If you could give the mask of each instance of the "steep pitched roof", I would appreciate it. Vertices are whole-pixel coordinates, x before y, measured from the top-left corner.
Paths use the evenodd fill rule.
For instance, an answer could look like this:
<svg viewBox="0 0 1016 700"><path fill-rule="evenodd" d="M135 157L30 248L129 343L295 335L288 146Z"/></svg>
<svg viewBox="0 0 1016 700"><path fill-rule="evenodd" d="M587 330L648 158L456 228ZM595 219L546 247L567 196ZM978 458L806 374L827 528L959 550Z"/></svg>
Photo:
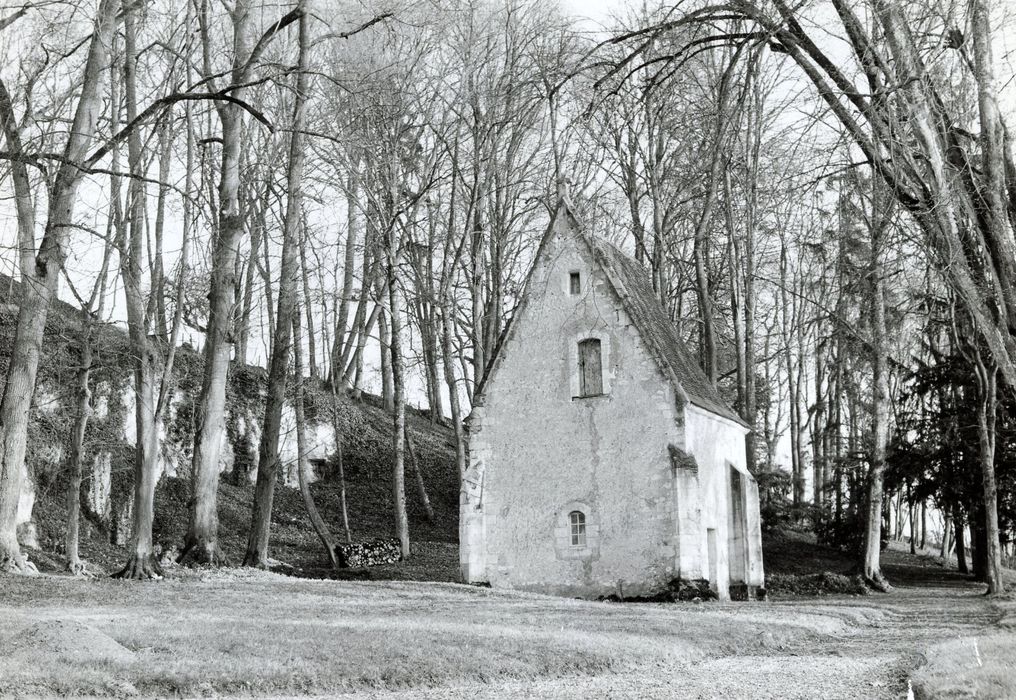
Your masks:
<svg viewBox="0 0 1016 700"><path fill-rule="evenodd" d="M637 262L609 243L594 239L580 231L580 235L587 244L617 293L624 309L631 319L642 339L650 348L666 374L670 374L683 390L690 402L713 413L748 427L740 417L725 403L694 358L689 353L678 333L675 323L671 320L654 293L647 271Z"/></svg>
<svg viewBox="0 0 1016 700"><path fill-rule="evenodd" d="M663 372L675 385L675 390L697 406L749 429L748 425L725 403L697 363L689 354L675 326L654 294L647 271L638 263L611 244L586 235L566 200L561 198L537 251L533 265L525 281L521 303L516 312L516 318L523 313L527 304L531 278L550 238L555 235L559 223L571 224L578 236L585 244L606 275L622 305ZM517 324L514 317L501 336L474 396L474 404L482 403L482 395L500 363L501 350Z"/></svg>

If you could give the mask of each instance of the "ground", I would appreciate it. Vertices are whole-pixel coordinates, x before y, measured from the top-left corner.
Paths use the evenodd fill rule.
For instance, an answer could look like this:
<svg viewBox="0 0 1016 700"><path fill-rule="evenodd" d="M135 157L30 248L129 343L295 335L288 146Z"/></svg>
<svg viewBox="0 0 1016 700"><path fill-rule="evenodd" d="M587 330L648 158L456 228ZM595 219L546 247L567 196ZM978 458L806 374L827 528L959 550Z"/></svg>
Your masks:
<svg viewBox="0 0 1016 700"><path fill-rule="evenodd" d="M984 599L981 587L930 559L892 550L886 556L886 571L898 587L890 595L801 597L789 596L764 603L702 603L646 604L581 601L437 582L305 580L249 570L174 571L168 580L145 583L74 579L66 576L0 577L0 676L5 697L68 695L123 696L279 696L313 694L387 698L519 697L906 698L910 676L920 697L1008 697L1016 692L1007 666L1014 637L999 624L1014 604ZM936 664L914 673L929 658Z"/></svg>

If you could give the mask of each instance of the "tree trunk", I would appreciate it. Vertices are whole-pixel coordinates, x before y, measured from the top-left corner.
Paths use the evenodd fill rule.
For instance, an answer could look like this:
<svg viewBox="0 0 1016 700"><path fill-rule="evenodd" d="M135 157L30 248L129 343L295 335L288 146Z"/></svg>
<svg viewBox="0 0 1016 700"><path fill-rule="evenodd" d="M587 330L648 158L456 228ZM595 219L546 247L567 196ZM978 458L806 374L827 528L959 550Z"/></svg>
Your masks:
<svg viewBox="0 0 1016 700"><path fill-rule="evenodd" d="M798 398L797 384L801 381L793 360L792 343L794 317L789 296L789 280L788 276L789 264L786 237L780 237L780 310L782 345L782 356L787 378L788 395L790 402L789 410L792 486L793 505L800 507L804 504L805 487L800 445L801 441L800 410L796 405Z"/></svg>
<svg viewBox="0 0 1016 700"><path fill-rule="evenodd" d="M306 248L308 244L308 238L305 212L301 212L301 228L302 234L299 249L302 283L302 288L307 322L308 360L309 376L313 379L319 379L320 375L317 364L316 336L312 301L306 255ZM293 342L300 342L298 338Z"/></svg>
<svg viewBox="0 0 1016 700"><path fill-rule="evenodd" d="M337 386L333 384L331 388L332 416L333 429L335 440L337 468L340 485L340 506L347 545L352 542L351 532L348 514L346 492L346 483L344 471L343 446L343 435L339 421Z"/></svg>
<svg viewBox="0 0 1016 700"><path fill-rule="evenodd" d="M940 550L940 556L943 561L943 567L945 564L951 551L951 541L950 537L951 519L947 514L943 514L943 529Z"/></svg>
<svg viewBox="0 0 1016 700"><path fill-rule="evenodd" d="M18 505L26 475L25 455L29 420L46 320L52 298L56 296L60 273L75 226L74 209L83 172L77 166L84 158L94 135L97 120L103 109L99 87L102 72L106 69L109 58L108 52L120 4L118 0L102 0L98 8L84 69L77 106L56 178L50 193L47 225L35 259L31 276L22 280L22 295L6 380L0 404L0 571L30 572L34 569L22 555L17 538ZM22 218L25 192L17 192L20 232L28 222ZM7 141L11 147L11 129L15 128L9 117L1 116L5 124ZM23 250L23 261L31 254Z"/></svg>
<svg viewBox="0 0 1016 700"><path fill-rule="evenodd" d="M342 373L348 358L346 347L352 348L354 339L352 331L347 335L346 328L351 300L355 274L355 257L358 238L358 229L356 216L358 181L355 174L357 163L352 163L347 179L346 205L347 209L347 229L343 275L342 295L340 300L335 327L332 354L332 383L338 385L342 380ZM356 318L361 324L365 314L367 295L365 290L369 288L367 276L369 254L364 249L364 277L361 288L361 294L356 313ZM354 329L358 324L354 320Z"/></svg>
<svg viewBox="0 0 1016 700"><path fill-rule="evenodd" d="M140 136L135 129L128 137L128 167L132 178L128 187L128 222L119 222L117 236L128 326L128 335L134 364L136 438L134 468L134 489L131 539L128 560L123 568L113 578L132 579L160 578L162 573L153 548L154 499L159 467L159 441L156 423L156 385L158 374L157 352L149 335L146 303L142 277L143 231L145 216L145 193L140 178L144 176ZM136 8L130 7L124 14L125 47L123 77L127 122L131 123L137 116L136 77L137 55L135 21ZM114 179L113 196L119 201L119 188ZM111 99L114 109L118 108L116 100ZM116 160L114 153L114 173Z"/></svg>
<svg viewBox="0 0 1016 700"><path fill-rule="evenodd" d="M927 538L927 505L926 501L921 501L921 530L920 549L923 550L926 548Z"/></svg>
<svg viewBox="0 0 1016 700"><path fill-rule="evenodd" d="M916 509L913 503L906 503L907 514L910 522L910 554L917 554L917 519L914 513Z"/></svg>
<svg viewBox="0 0 1016 700"><path fill-rule="evenodd" d="M965 523L961 511L957 508L954 512L953 520L954 524L954 534L958 573L969 574L969 569L966 558L965 539Z"/></svg>
<svg viewBox="0 0 1016 700"><path fill-rule="evenodd" d="M294 314L300 313L297 307L299 262L298 255L300 221L302 209L302 183L305 154L303 145L309 75L307 69L310 48L309 19L306 12L302 12L299 21L299 50L287 182L288 199L284 225L279 288L277 298L278 309L272 344L264 420L259 451L259 457L251 524L243 566L268 567L268 550L272 505L279 468L278 448L290 356ZM305 10L305 0L298 2L298 10Z"/></svg>
<svg viewBox="0 0 1016 700"><path fill-rule="evenodd" d="M389 324L389 314L382 308L378 318L379 324L380 359L382 384L382 404L385 411L391 413L395 411L395 402L393 384L393 350L390 343L393 331Z"/></svg>
<svg viewBox="0 0 1016 700"><path fill-rule="evenodd" d="M863 572L865 579L875 587L885 592L891 589L881 570L880 561L884 481L889 424L889 385L884 273L881 259L885 238L886 202L879 184L873 182L871 222L870 260L868 268L870 289L872 385L873 389L871 408L872 444L867 485L867 508L864 543Z"/></svg>
<svg viewBox="0 0 1016 700"><path fill-rule="evenodd" d="M458 392L459 388L455 375L452 346L451 315L452 311L448 299L443 299L442 304L441 320L442 326L442 337L441 341L442 361L446 384L448 388L452 424L455 436L456 454L456 462L460 479L464 476L467 464L465 431L462 422L462 414Z"/></svg>
<svg viewBox="0 0 1016 700"><path fill-rule="evenodd" d="M827 458L824 451L825 442L823 438L825 427L824 419L825 411L825 398L823 394L824 364L822 349L822 344L816 337L815 364L815 399L810 431L813 455L813 503L817 506L826 506L824 474L825 470L824 465Z"/></svg>
<svg viewBox="0 0 1016 700"><path fill-rule="evenodd" d="M997 488L995 474L996 419L997 413L997 372L994 365L987 366L983 363L978 362L978 379L980 386L978 409L978 425L979 453L982 476L985 538L984 545L985 580L989 595L1002 594L1005 590L1002 574L1001 551L997 502Z"/></svg>
<svg viewBox="0 0 1016 700"><path fill-rule="evenodd" d="M436 516L428 495L422 473L412 441L407 430L406 435L406 448L410 459L410 463L414 473L419 496L425 512L428 523L432 524L436 522Z"/></svg>
<svg viewBox="0 0 1016 700"><path fill-rule="evenodd" d="M401 323L402 301L396 274L395 234L390 232L388 244L388 285L391 316L390 354L391 360L393 411L393 503L395 510L395 523L397 535L400 541L402 559L407 560L410 555L409 528L405 492L405 399L403 362L401 346Z"/></svg>
<svg viewBox="0 0 1016 700"><path fill-rule="evenodd" d="M159 161L158 178L159 182L156 207L156 217L154 229L154 251L149 262L151 278L147 317L153 319L154 333L164 345L169 339L169 324L166 307L165 274L163 256L166 201L169 188L167 184L169 180L172 150L171 148L173 137L172 121L167 115L159 129Z"/></svg>
<svg viewBox="0 0 1016 700"><path fill-rule="evenodd" d="M240 160L244 126L243 111L236 103L216 103L222 129L220 179L218 189L218 227L213 244L208 323L205 336L203 378L196 411L196 426L192 461L193 487L188 529L179 559L180 563L222 565L223 559L218 539L217 493L220 469L220 453L225 433L226 387L233 341L232 318L235 290L236 259L243 230L243 216L240 199ZM233 35L232 84L240 85L245 81L250 56L249 35L251 20L251 0L236 0L231 9ZM244 88L237 88L230 93L234 98L243 99Z"/></svg>
<svg viewBox="0 0 1016 700"><path fill-rule="evenodd" d="M310 520L315 531L325 548L332 569L339 567L334 540L313 499L308 479L309 463L306 457L308 453L306 442L306 434L304 408L304 384L301 339L300 312L297 308L292 316L295 395L295 414L298 450L298 478L300 491Z"/></svg>
<svg viewBox="0 0 1016 700"><path fill-rule="evenodd" d="M69 479L67 487L67 520L65 534L65 553L68 560L68 568L73 574L78 575L84 573L84 565L79 556L80 493L83 469L82 468L84 443L91 407L90 373L93 359L92 344L92 335L93 325L86 309L82 313L85 325L81 333L81 343L80 366L78 370L77 407L74 424L72 429L68 460L69 464Z"/></svg>

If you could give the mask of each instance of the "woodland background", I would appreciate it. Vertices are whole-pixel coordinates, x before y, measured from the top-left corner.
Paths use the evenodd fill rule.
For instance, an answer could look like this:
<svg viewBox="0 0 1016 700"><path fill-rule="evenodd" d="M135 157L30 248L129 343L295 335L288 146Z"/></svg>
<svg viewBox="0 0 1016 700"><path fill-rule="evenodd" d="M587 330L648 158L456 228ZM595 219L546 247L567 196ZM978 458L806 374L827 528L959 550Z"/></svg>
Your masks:
<svg viewBox="0 0 1016 700"><path fill-rule="evenodd" d="M181 454L191 493L182 562L221 563L217 501L229 379L250 363L267 367L259 405L255 497L244 563L265 567L285 405L303 426L304 381L331 406L375 392L391 418L391 510L403 557L411 555L406 509L407 401L451 429L458 473L464 469L466 419L474 391L516 307L536 245L564 192L589 232L620 245L649 270L657 293L709 377L750 425L749 464L763 488L767 520L806 523L824 540L851 549L872 585L887 587L878 565L881 541L932 521L936 536L996 590L1003 558L1012 559L1016 493L1013 387L1016 383L1016 174L1004 122L1013 75L1005 38L1010 8L985 2L752 2L619 5L601 28L551 3L458 1L363 3L328 0L38 2L0 10L3 229L10 294L13 333L0 421L0 567L24 570L15 524L22 488L40 462L25 459L45 323L59 293L73 324L64 399L72 416L57 463L71 503L65 552L78 568L76 511L95 414L93 356L110 324L125 328L129 346L118 372L136 398L130 556L120 575L139 579L160 573L151 533L165 432L183 364L195 364L192 441ZM333 421L340 444L350 428Z"/></svg>

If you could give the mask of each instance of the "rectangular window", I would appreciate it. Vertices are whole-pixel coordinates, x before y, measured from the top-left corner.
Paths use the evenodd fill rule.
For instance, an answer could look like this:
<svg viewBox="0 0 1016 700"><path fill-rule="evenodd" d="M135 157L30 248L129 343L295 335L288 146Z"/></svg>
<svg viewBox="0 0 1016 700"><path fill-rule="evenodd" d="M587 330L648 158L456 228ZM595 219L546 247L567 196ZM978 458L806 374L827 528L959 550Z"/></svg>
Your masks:
<svg viewBox="0 0 1016 700"><path fill-rule="evenodd" d="M581 292L581 280L579 272L570 272L570 284L569 289L571 295L579 295Z"/></svg>
<svg viewBox="0 0 1016 700"><path fill-rule="evenodd" d="M571 546L576 547L586 547L586 528L585 515L580 511L572 511L569 515L571 534Z"/></svg>
<svg viewBox="0 0 1016 700"><path fill-rule="evenodd" d="M595 396L603 393L602 377L601 344L600 339L590 338L582 341L578 344L578 348L580 396Z"/></svg>

